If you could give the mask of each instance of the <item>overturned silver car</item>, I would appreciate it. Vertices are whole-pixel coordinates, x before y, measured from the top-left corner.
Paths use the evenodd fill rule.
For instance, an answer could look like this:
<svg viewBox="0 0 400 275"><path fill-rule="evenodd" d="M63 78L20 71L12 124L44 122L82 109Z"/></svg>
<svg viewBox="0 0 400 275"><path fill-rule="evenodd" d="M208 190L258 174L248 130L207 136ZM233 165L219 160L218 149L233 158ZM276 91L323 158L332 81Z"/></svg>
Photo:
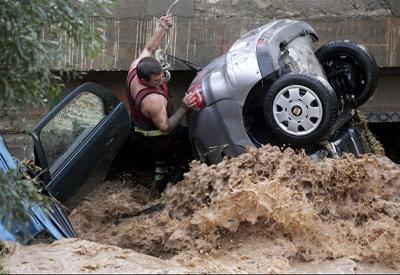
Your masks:
<svg viewBox="0 0 400 275"><path fill-rule="evenodd" d="M330 42L314 52L312 44L319 39L315 31L307 22L291 20L277 20L251 31L236 41L226 54L216 59L201 70L191 84L188 92L197 94L197 112L191 112L188 116L190 138L199 159L209 163L216 163L222 160L224 156L236 156L244 152L246 146L259 147L267 143L306 149L307 153L316 158L339 155L346 151L359 155L371 150L366 138L361 134L356 109L370 98L376 90L378 68L375 60L365 47L347 40Z"/></svg>

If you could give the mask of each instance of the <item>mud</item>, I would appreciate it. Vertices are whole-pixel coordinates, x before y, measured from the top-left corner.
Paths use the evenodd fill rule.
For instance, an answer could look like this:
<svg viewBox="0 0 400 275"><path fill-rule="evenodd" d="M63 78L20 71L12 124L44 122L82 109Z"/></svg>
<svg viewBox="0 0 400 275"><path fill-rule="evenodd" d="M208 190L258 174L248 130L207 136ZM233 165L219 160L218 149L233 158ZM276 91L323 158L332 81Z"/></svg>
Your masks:
<svg viewBox="0 0 400 275"><path fill-rule="evenodd" d="M364 262L378 262L396 269L400 268L400 240L399 217L400 168L385 157L364 156L360 160L348 155L340 159L329 159L322 162L314 162L304 154L288 149L283 152L277 147L266 146L259 150L252 149L242 156L211 166L193 162L189 173L184 175L184 180L169 187L160 199L152 202L166 204L162 211L136 217L129 217L142 209L127 197L130 191L123 189L112 194L110 199L104 199L104 195L110 193L100 190L98 198L89 205L85 203L72 213L71 218L81 236L86 239L116 245L160 257L170 257L183 251L217 256L224 243L237 242L236 235L239 231L249 232L242 241L261 237L271 242L279 241L287 261L299 260L304 262L348 257ZM121 218L115 221L116 213Z"/></svg>
<svg viewBox="0 0 400 275"><path fill-rule="evenodd" d="M283 152L277 147L265 146L258 150L252 149L237 158L224 161L216 165L208 166L195 161L191 163L191 168L182 181L170 186L160 198L156 199L149 189L139 184L130 184L131 176L104 183L73 211L70 217L81 238L96 242L96 246L113 245L158 257L168 266L173 263L190 272L267 273L313 273L317 272L336 273L397 273L400 269L400 167L385 157L366 155L360 158L347 155L339 159L329 159L319 162L312 161L303 152L297 153L289 148ZM139 215L141 210L160 202L165 207L150 213Z"/></svg>
<svg viewBox="0 0 400 275"><path fill-rule="evenodd" d="M33 246L25 247L19 245L15 246L10 245L12 250L12 256L6 258L5 269L12 274L69 274L90 273L107 274L120 273L161 274L170 274L183 273L187 271L176 263L162 260L135 252L131 250L122 249L118 247L107 245L103 245L83 240L73 239L64 239L66 240L57 241L50 245L38 244Z"/></svg>

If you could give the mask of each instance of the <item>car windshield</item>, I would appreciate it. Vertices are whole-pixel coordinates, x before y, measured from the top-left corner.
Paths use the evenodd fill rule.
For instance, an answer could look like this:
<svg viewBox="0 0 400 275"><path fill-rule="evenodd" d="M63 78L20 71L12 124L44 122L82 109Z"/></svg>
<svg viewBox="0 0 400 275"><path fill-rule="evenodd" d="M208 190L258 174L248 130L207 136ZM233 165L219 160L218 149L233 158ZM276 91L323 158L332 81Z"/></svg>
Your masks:
<svg viewBox="0 0 400 275"><path fill-rule="evenodd" d="M299 73L304 72L310 72L318 75L322 77L326 78L325 74L313 51L312 46L311 38L308 36L300 36L295 39L288 44L282 54L281 59L282 65L289 67L291 71Z"/></svg>
<svg viewBox="0 0 400 275"><path fill-rule="evenodd" d="M58 162L63 161L64 157L69 156L68 152L73 151L82 141L87 135L98 123L105 115L104 105L100 97L88 92L84 92L71 102L44 127L40 135L43 147L50 170L51 174L54 171L53 167L57 167L56 162L58 159Z"/></svg>

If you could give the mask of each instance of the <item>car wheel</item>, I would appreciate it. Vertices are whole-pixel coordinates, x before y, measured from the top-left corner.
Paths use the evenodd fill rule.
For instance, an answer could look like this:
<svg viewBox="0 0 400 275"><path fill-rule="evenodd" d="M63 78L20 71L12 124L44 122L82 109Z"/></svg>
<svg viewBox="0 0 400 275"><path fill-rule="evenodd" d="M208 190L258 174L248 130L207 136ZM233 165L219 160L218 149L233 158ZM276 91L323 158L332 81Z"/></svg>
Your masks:
<svg viewBox="0 0 400 275"><path fill-rule="evenodd" d="M377 79L378 67L374 58L368 50L363 46L353 42L345 40L346 41L333 41L321 47L315 54L322 66L327 76L328 81L339 96L343 94L352 94L355 100L356 106L359 106L366 102L375 92L377 84Z"/></svg>
<svg viewBox="0 0 400 275"><path fill-rule="evenodd" d="M266 94L264 100L264 118L268 127L277 139L289 145L301 145L310 144L321 140L328 132L336 120L338 105L336 96L332 88L326 80L316 76L305 74L289 74L281 77L273 84Z"/></svg>

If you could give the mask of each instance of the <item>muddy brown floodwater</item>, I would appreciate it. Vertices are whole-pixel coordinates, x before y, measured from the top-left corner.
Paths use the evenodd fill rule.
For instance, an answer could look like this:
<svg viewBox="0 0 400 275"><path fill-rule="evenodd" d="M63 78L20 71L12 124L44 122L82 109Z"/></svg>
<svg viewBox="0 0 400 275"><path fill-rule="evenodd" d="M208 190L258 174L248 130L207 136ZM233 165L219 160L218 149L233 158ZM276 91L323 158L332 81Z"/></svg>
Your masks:
<svg viewBox="0 0 400 275"><path fill-rule="evenodd" d="M358 158L348 155L338 159L328 159L317 162L312 160L303 153L297 153L288 148L283 152L278 148L267 145L258 150L252 149L237 158L226 160L216 165L209 166L194 161L182 181L169 187L159 199L155 199L150 191L126 175L119 180L105 182L96 189L71 213L70 217L82 240L64 240L49 245L41 244L25 248L18 246L13 254L2 261L5 268L12 272L80 272L87 273L100 272L163 273L167 272L252 273L398 273L400 269L400 167L387 158L368 155ZM138 215L145 207L160 203L165 207L150 213Z"/></svg>

